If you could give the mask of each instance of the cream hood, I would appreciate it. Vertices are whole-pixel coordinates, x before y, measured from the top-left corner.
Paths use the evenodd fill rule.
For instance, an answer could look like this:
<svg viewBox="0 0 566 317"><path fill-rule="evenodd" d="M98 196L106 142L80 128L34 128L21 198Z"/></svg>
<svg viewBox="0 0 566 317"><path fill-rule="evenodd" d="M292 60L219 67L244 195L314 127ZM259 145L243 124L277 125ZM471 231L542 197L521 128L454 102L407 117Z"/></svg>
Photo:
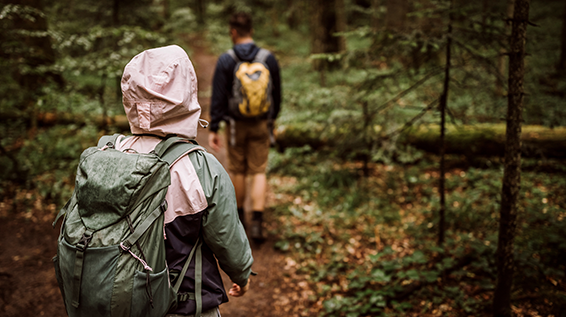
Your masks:
<svg viewBox="0 0 566 317"><path fill-rule="evenodd" d="M196 138L201 109L198 102L197 89L197 79L192 63L184 50L176 45L147 50L135 56L125 67L121 82L121 87L123 95L123 105L133 134L152 134L162 136L173 134L183 137L192 139Z"/></svg>

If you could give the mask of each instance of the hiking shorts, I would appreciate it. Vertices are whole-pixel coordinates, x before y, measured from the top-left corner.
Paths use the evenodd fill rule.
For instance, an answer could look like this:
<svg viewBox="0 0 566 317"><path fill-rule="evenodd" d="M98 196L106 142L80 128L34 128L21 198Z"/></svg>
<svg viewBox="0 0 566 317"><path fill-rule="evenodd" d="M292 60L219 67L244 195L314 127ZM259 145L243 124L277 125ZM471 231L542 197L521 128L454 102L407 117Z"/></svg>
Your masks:
<svg viewBox="0 0 566 317"><path fill-rule="evenodd" d="M228 165L228 171L234 174L252 174L265 173L267 165L270 143L267 120L260 120L256 121L233 121L227 124L226 135L227 151L229 160Z"/></svg>

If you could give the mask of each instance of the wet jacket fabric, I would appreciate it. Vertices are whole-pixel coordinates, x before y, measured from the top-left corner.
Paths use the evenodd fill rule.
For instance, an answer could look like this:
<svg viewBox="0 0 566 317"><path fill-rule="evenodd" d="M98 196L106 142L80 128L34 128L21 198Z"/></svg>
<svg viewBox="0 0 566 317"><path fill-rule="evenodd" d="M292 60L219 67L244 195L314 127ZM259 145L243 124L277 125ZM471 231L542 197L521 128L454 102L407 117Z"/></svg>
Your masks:
<svg viewBox="0 0 566 317"><path fill-rule="evenodd" d="M245 286L250 275L253 258L245 232L237 214L236 201L233 185L227 173L214 156L204 151L197 151L182 157L171 165L171 182L166 197L168 207L165 213L165 242L169 269L181 271L187 257L200 235L203 242L202 251L202 307L203 311L215 307L228 300L218 268L217 262L235 284ZM197 81L194 69L185 51L176 45L141 52L125 68L122 79L123 103L133 136L118 140L117 149L132 149L141 153L147 153L153 150L163 137L173 134L190 139L195 139L201 111L197 98ZM194 292L194 282L195 267L193 259L179 292ZM175 314L195 314L195 302L190 300L179 303Z"/></svg>
<svg viewBox="0 0 566 317"><path fill-rule="evenodd" d="M213 79L213 89L212 93L210 114L211 118L210 126L210 130L216 132L219 128L220 122L228 117L228 101L231 95L233 80L234 68L237 63L229 54L224 53L218 59ZM272 78L272 93L273 107L266 119L276 120L280 110L281 98L281 90L280 71L277 60L272 53L267 57L266 62ZM254 42L249 43L234 45L233 49L237 57L242 61L251 62L260 49Z"/></svg>

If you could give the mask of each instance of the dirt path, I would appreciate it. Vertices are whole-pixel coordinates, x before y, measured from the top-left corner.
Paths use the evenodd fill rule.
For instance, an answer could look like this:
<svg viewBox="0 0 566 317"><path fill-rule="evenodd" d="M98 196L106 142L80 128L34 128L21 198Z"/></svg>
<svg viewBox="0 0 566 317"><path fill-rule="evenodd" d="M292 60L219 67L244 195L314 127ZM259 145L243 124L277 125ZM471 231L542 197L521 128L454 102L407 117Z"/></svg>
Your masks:
<svg viewBox="0 0 566 317"><path fill-rule="evenodd" d="M55 210L61 206L45 206L40 198L34 199L35 192L13 189L14 197L0 203L0 316L11 317L66 316L61 296L57 284L51 259L56 254L56 241L59 228L53 229L51 224ZM238 298L229 297L231 302L221 305L221 313L224 317L247 316L287 316L281 304L286 304L281 298L283 275L284 256L273 249L273 237L260 247L252 245L255 262L253 268L259 275L252 278L250 290L244 297ZM202 118L207 119L212 77L217 58L208 52L203 42L198 39L189 37L185 38L192 51L191 56L199 81L199 100L203 108ZM200 129L197 141L208 148L208 130ZM226 154L222 151L217 153L211 150L224 164ZM225 274L224 277L226 290L231 287L231 283ZM268 222L272 219L267 215Z"/></svg>

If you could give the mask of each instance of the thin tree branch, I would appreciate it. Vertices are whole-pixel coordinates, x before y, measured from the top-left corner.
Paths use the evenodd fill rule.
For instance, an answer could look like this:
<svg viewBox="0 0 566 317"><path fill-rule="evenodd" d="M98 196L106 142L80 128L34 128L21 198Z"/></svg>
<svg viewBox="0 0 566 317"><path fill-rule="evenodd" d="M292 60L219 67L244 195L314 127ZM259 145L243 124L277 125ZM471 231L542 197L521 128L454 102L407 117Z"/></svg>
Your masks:
<svg viewBox="0 0 566 317"><path fill-rule="evenodd" d="M383 140L388 140L392 138L392 137L401 133L412 126L415 122L424 116L428 111L433 109L436 105L439 102L440 98L438 98L432 102L426 107L418 114L410 120L403 125L404 126L380 138Z"/></svg>
<svg viewBox="0 0 566 317"><path fill-rule="evenodd" d="M398 95L386 102L382 104L372 111L371 114L372 116L380 112L392 104L396 102L406 95L426 82L430 79L437 75L442 73L444 71L440 68L428 74L412 85L412 86L398 94Z"/></svg>

